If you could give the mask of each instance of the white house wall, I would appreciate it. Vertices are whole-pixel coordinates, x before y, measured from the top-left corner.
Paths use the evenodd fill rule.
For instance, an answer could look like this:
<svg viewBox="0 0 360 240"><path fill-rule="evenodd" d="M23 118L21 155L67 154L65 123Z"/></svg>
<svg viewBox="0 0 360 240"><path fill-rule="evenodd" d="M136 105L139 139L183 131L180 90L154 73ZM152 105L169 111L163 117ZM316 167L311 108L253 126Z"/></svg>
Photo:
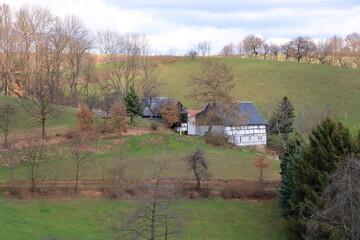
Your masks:
<svg viewBox="0 0 360 240"><path fill-rule="evenodd" d="M246 126L227 126L226 125L224 134L228 137L229 141L239 146L260 145L266 145L267 141L266 129L266 125L250 125Z"/></svg>

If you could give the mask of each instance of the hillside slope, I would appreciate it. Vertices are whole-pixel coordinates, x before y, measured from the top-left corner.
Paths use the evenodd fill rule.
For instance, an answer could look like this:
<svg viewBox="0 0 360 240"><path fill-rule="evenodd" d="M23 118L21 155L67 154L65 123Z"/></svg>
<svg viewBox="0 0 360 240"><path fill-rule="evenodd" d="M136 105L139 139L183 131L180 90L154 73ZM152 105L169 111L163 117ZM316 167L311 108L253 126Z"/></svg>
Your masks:
<svg viewBox="0 0 360 240"><path fill-rule="evenodd" d="M288 96L298 110L305 106L317 109L323 109L329 107L334 110L337 116L341 119L354 131L360 128L360 69L349 69L324 65L289 62L272 61L268 61L253 59L228 59L215 59L227 64L232 67L235 76L236 86L232 94L241 101L253 101L266 119L268 113L266 110L270 102L274 102L275 98L279 99L284 96ZM200 108L204 107L186 96L192 91L192 86L188 86L188 80L190 76L199 73L202 64L204 60L200 59L161 66L159 78L160 82L164 84L161 89L161 96L173 96L180 100L188 109L195 108ZM347 120L342 119L347 111Z"/></svg>

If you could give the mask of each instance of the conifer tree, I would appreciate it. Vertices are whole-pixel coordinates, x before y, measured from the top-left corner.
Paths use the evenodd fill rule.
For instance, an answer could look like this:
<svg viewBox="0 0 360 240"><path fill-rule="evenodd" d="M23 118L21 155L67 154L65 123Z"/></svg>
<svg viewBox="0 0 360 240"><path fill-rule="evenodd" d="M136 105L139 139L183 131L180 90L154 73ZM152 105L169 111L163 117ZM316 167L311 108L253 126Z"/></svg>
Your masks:
<svg viewBox="0 0 360 240"><path fill-rule="evenodd" d="M330 119L326 119L320 123L317 127L313 129L312 133L309 137L310 143L305 149L301 151L301 156L297 165L293 172L293 180L292 184L293 188L289 201L290 207L290 212L288 224L288 229L292 239L304 239L306 231L306 220L312 215L311 208L304 208L304 206L311 206L318 209L322 209L324 205L324 200L321 194L325 188L329 179L329 175L337 169L340 159L356 151L355 142L352 138L348 129L339 122ZM325 238L328 236L324 235L319 238Z"/></svg>
<svg viewBox="0 0 360 240"><path fill-rule="evenodd" d="M281 167L281 184L279 192L279 198L280 198L279 202L282 209L282 214L286 219L291 213L291 207L289 203L289 200L292 193L293 187L293 174L299 161L301 157L301 152L306 146L306 142L300 134L296 133L295 137L290 140L287 144L284 157L281 158L280 169Z"/></svg>
<svg viewBox="0 0 360 240"><path fill-rule="evenodd" d="M288 136L289 133L293 131L293 126L292 128L294 116L294 108L288 98L285 96L278 105L278 106L275 111L271 117L269 121L269 133L272 134L279 134L280 137L282 141L284 149L286 148L286 143Z"/></svg>
<svg viewBox="0 0 360 240"><path fill-rule="evenodd" d="M142 114L143 112L143 110L138 96L137 95L133 86L131 86L129 91L125 97L124 96L124 101L126 108L127 113L130 118L131 122L132 125L133 123L133 118Z"/></svg>

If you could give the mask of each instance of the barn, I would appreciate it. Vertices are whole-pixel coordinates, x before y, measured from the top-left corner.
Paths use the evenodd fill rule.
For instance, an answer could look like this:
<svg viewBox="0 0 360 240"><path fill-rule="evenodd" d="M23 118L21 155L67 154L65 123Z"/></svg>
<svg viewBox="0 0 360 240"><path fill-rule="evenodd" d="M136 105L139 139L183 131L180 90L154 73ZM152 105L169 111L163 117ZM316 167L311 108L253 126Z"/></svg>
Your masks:
<svg viewBox="0 0 360 240"><path fill-rule="evenodd" d="M181 119L186 119L186 110L182 104L179 101L172 97L153 97L151 98L145 98L141 100L141 104L143 108L143 113L141 117L141 118L158 122L162 123L163 121L160 111L161 111L161 109L167 101L172 101L176 103L179 109L181 115ZM176 124L180 126L181 123ZM181 120L182 123L185 120ZM185 118L182 116L185 115Z"/></svg>
<svg viewBox="0 0 360 240"><path fill-rule="evenodd" d="M259 148L265 147L267 143L266 127L268 123L264 120L255 107L252 102L238 102L229 104L225 107L231 107L234 109L229 111L224 111L224 103L218 103L216 104L210 103L202 110L188 110L187 133L190 135L198 135L202 136L208 133L209 127L210 126L203 123L207 121L199 121L200 118L205 118L209 116L210 107L212 106L224 120L213 124L211 132L223 134L227 137L229 141L239 146L251 146Z"/></svg>

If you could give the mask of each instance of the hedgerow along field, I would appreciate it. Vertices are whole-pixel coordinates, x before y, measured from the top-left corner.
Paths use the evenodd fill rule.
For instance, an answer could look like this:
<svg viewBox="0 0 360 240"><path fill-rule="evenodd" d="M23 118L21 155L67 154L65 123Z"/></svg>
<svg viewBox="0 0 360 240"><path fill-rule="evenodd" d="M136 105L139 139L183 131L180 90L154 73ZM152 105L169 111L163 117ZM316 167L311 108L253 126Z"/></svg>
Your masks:
<svg viewBox="0 0 360 240"><path fill-rule="evenodd" d="M259 59L219 58L214 58L213 60L222 62L232 67L235 78L235 88L232 95L240 101L252 101L267 120L269 116L264 113L269 101L287 96L294 105L295 109L299 111L302 107L306 106L315 109L321 110L328 107L334 111L339 119L348 126L351 132L356 133L360 128L360 69L352 69L325 65L305 63L274 61L267 61ZM201 109L205 106L198 103L194 100L188 97L193 88L188 84L188 80L191 75L196 75L200 73L202 63L208 58L200 59L159 66L159 76L160 82L164 84L161 88L161 96L173 96L183 103L184 106L189 109ZM347 114L347 120L343 119L346 112Z"/></svg>
<svg viewBox="0 0 360 240"><path fill-rule="evenodd" d="M112 239L117 235L110 228L110 214L130 213L136 204L136 201L129 201L107 200L103 198L87 197L81 197L58 199L41 199L19 200L0 197L0 233L1 239L31 240L46 239L59 239L63 240L80 239L91 239L95 240ZM264 239L275 240L285 239L283 220L280 215L280 210L277 202L254 202L238 201L208 200L200 201L181 200L175 205L175 210L181 217L182 232L179 238L170 238L174 239L211 240L225 239L230 240L260 240Z"/></svg>

